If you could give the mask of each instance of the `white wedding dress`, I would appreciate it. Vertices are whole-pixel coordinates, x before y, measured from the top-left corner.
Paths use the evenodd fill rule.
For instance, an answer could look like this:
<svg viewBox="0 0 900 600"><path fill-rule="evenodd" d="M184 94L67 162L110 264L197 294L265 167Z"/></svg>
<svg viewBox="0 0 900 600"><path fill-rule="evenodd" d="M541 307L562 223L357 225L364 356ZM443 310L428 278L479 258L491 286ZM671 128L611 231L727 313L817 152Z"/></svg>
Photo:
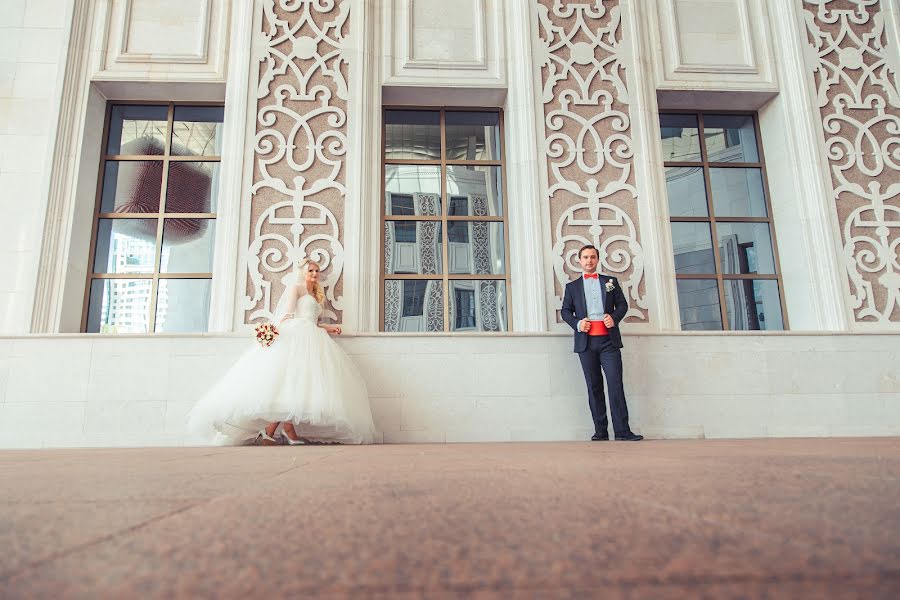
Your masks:
<svg viewBox="0 0 900 600"><path fill-rule="evenodd" d="M352 361L323 328L317 325L323 307L301 285L297 299L276 310L276 320L284 312L284 320L276 325L280 334L271 346L263 347L255 343L238 361L200 400L189 415L188 428L196 434L214 435L218 444L239 444L253 441L261 429L271 422L293 422L299 436L309 441L354 444L372 443L375 431L365 383Z"/></svg>

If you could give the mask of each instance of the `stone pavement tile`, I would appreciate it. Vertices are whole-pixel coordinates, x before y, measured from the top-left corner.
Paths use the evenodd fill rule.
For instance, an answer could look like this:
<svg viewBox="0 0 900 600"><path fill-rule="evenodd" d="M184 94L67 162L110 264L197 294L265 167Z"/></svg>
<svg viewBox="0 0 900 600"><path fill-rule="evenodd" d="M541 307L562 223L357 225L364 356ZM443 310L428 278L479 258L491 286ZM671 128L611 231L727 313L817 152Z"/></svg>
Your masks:
<svg viewBox="0 0 900 600"><path fill-rule="evenodd" d="M639 469L640 477L634 477L637 469L629 466L598 468L594 471L604 483L625 490L636 502L645 503L736 530L787 538L796 543L811 545L826 545L834 556L842 555L847 563L860 566L887 565L900 563L900 537L895 524L900 523L900 503L885 503L884 497L900 497L900 481L890 478L874 477L858 473L855 468L827 465L798 470L768 463L748 467L728 458L702 463L693 458L691 466L673 470L670 465L652 464ZM567 485L577 494L584 482L579 480Z"/></svg>
<svg viewBox="0 0 900 600"><path fill-rule="evenodd" d="M419 591L400 592L396 590L367 594L366 598L373 600L408 600L425 597L435 600L465 599L470 600L503 600L521 598L540 600L582 600L588 598L602 598L606 600L710 600L764 598L774 600L837 598L844 600L895 600L900 592L900 580L889 581L867 578L852 578L824 581L734 581L724 582L695 580L688 582L668 582L664 584L652 584L639 582L629 585L615 585L598 588L526 588L495 590L429 590L426 595ZM359 598L359 594L334 595L328 598Z"/></svg>
<svg viewBox="0 0 900 600"><path fill-rule="evenodd" d="M728 464L709 469L710 479L699 480L691 477L666 485L656 476L630 485L631 492L642 497L651 496L660 504L732 528L788 538L793 542L826 547L833 557L841 556L846 567L889 567L900 563L900 539L896 524L900 523L900 503L884 503L884 497L900 497L900 480L857 476L848 469L830 468L819 471L791 471L767 464L752 471L741 469L726 471Z"/></svg>
<svg viewBox="0 0 900 600"><path fill-rule="evenodd" d="M330 595L356 590L383 589L393 581L418 590L518 588L536 583L558 587L604 586L638 579L648 571L656 578L725 574L747 577L808 571L815 548L797 548L767 536L749 536L668 511L634 503L595 485L572 495L555 481L535 481L527 474L474 471L463 476L446 472L418 473L414 482L401 476L383 478L354 472L352 480L342 476L341 466L323 460L309 468L286 472L264 491L231 495L52 562L23 577L41 582L30 590L38 595L51 592L78 573L89 587L126 591L130 586L159 597L185 593L207 594L219 589L241 594L244 588L231 589L235 572L258 583L288 580L298 593ZM622 541L615 532L628 532L629 540Z"/></svg>
<svg viewBox="0 0 900 600"><path fill-rule="evenodd" d="M276 475L309 458L285 452L267 453L264 461L259 461L261 448L225 448L193 451L186 455L184 450L102 450L38 451L34 453L0 453L0 481L7 483L0 492L0 548L12 550L0 553L0 576L7 575L24 566L66 553L72 550L235 490L252 489L256 482ZM9 460L11 454L17 454L19 461Z"/></svg>
<svg viewBox="0 0 900 600"><path fill-rule="evenodd" d="M167 454L168 467L153 450L107 457L115 467L104 480L93 465L78 468L84 454L58 456L42 468L59 477L45 494L61 504L71 486L88 496L79 471L89 471L97 499L108 497L107 487L130 487L135 474L148 476L132 496L113 496L117 502L138 502L141 497L197 501L193 506L13 570L0 578L5 597L159 597L272 595L285 588L287 597L594 597L626 598L819 597L893 597L900 575L893 557L900 524L894 517L897 479L881 476L899 446L894 439L861 444L829 444L803 440L660 442L637 444L492 444L274 449L240 448L215 456L195 448ZM18 533L44 535L27 512L8 517ZM166 485L167 476L203 499ZM55 459L71 465L68 473L53 464ZM15 506L9 499L3 488L0 501Z"/></svg>
<svg viewBox="0 0 900 600"><path fill-rule="evenodd" d="M196 502L155 500L80 502L57 501L43 502L36 498L33 503L0 504L0 549L0 579L30 565L37 564L104 540L150 521L162 518L194 505Z"/></svg>
<svg viewBox="0 0 900 600"><path fill-rule="evenodd" d="M253 448L176 449L35 451L43 458L22 463L6 460L0 462L0 480L15 481L16 485L3 489L0 501L25 501L46 496L47 489L60 481L65 481L65 499L70 500L112 500L132 498L181 499L201 499L247 486L309 460L309 456L291 454L287 448ZM26 464L29 476L16 478Z"/></svg>

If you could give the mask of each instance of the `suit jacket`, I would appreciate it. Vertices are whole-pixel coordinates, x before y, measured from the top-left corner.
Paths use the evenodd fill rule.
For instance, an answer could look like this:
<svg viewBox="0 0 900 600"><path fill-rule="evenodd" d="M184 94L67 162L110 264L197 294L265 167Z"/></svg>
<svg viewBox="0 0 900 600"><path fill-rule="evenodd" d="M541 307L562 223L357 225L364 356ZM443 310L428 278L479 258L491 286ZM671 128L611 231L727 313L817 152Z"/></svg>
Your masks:
<svg viewBox="0 0 900 600"><path fill-rule="evenodd" d="M587 317L587 309L584 291L584 278L580 276L566 285L561 311L563 320L571 326L574 331L574 352L584 352L587 348L589 334L578 331L577 326L579 321ZM618 325L625 316L628 309L627 301L617 279L611 276L599 274L599 279L604 295L604 312L610 315L617 326L609 329L610 340L618 349L623 347L621 336ZM608 281L612 281L614 286L612 291L607 292L605 288Z"/></svg>

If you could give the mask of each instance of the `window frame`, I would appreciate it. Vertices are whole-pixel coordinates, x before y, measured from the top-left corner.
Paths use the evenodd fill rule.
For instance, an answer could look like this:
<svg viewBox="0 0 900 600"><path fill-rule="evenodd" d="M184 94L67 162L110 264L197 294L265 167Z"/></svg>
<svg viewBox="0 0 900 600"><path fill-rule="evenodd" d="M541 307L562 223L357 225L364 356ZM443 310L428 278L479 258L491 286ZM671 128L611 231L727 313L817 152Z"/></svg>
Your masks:
<svg viewBox="0 0 900 600"><path fill-rule="evenodd" d="M715 280L718 290L722 331L767 331L763 330L735 330L730 327L725 291L725 280L768 280L777 281L783 326L782 331L790 331L776 232L762 138L760 128L758 111L704 110L658 110L658 117L665 115L691 115L697 118L701 157L699 161L663 161L663 177L669 167L701 168L703 174L708 216L675 217L669 214L670 233L672 223L702 223L709 224L716 272L712 274L675 274L676 284L678 280ZM723 274L717 226L718 221L725 223L764 223L768 225L774 261L774 274ZM766 203L766 217L716 217L712 195L711 168L736 168L759 169ZM709 160L705 132L704 115L750 117L753 122L755 139L759 162L717 162ZM667 212L669 205L668 194L666 200Z"/></svg>
<svg viewBox="0 0 900 600"><path fill-rule="evenodd" d="M506 306L506 330L499 332L476 332L480 334L496 335L513 332L512 304L507 183L505 164L506 160L506 145L504 111L502 107L382 105L381 114L380 174L379 229L379 332L385 333L385 280L409 280L442 281L444 332L416 332L421 333L448 334L467 333L453 331L450 312L451 296L450 282L456 280L492 280L505 282ZM385 224L391 221L428 221L440 223L442 246L442 272L438 274L387 274L385 267ZM454 221L471 222L496 222L503 224L504 240L504 274L449 274L449 223ZM436 216L414 215L386 215L386 165L435 166L440 168L440 196L441 214ZM494 166L500 169L502 201L502 216L450 215L450 195L447 190L447 168L454 165L469 166ZM387 159L385 145L387 112L394 110L432 112L440 112L440 159ZM498 114L499 120L499 135L500 141L499 158L479 160L447 159L446 112L485 112Z"/></svg>
<svg viewBox="0 0 900 600"><path fill-rule="evenodd" d="M167 220L184 219L204 219L218 222L218 212L200 213L166 213L168 190L169 167L172 162L207 162L221 164L222 155L184 156L170 154L174 129L174 113L176 107L204 107L223 108L223 102L184 101L145 101L131 100L125 101L111 100L106 103L94 207L92 213L92 224L80 332L87 333L92 285L94 280L152 280L148 320L148 331L144 335L155 335L160 279L212 280L213 272L179 273L161 273L161 262L163 247L163 237ZM94 273L98 230L101 219L110 220L154 217L157 221L156 246L153 273ZM106 166L109 161L129 162L152 161L162 163L162 174L159 210L154 213L142 213L139 217L132 213L101 213ZM167 128L163 153L158 155L108 154L110 128L113 109L119 106L167 106Z"/></svg>

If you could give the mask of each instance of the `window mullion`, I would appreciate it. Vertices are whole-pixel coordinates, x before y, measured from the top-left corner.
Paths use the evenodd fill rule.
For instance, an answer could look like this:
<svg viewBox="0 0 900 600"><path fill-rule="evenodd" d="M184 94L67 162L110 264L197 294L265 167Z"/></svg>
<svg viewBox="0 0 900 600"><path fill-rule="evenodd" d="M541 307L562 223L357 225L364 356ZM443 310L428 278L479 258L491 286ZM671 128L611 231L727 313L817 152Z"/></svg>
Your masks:
<svg viewBox="0 0 900 600"><path fill-rule="evenodd" d="M386 119L382 110L380 141L382 146L380 152L381 164L380 189L380 207L379 212L380 216L378 234L380 251L378 265L379 275L379 296L378 301L379 311L379 331L384 331L385 327L384 315L385 311L385 280L387 275L385 263L386 221L386 150L387 146L386 139Z"/></svg>
<svg viewBox="0 0 900 600"><path fill-rule="evenodd" d="M148 333L154 333L158 301L159 279L161 268L161 258L163 246L163 237L164 231L167 194L169 171L169 159L171 152L171 142L173 134L174 110L174 104L170 103L168 107L166 136L164 149L162 175L157 228L155 261L150 303L150 315Z"/></svg>
<svg viewBox="0 0 900 600"><path fill-rule="evenodd" d="M706 192L710 232L714 261L714 266L720 305L720 315L723 330L729 330L729 324L727 318L727 310L724 289L724 280L722 276L720 251L718 241L714 209L708 152L706 145L703 114L698 112L698 133L701 150L701 156Z"/></svg>
<svg viewBox="0 0 900 600"><path fill-rule="evenodd" d="M440 169L441 227L442 248L443 294L444 332L450 332L450 313L449 248L448 222L447 218L449 198L446 192L447 186L447 152L445 111L442 107L440 111L440 129L441 165Z"/></svg>

